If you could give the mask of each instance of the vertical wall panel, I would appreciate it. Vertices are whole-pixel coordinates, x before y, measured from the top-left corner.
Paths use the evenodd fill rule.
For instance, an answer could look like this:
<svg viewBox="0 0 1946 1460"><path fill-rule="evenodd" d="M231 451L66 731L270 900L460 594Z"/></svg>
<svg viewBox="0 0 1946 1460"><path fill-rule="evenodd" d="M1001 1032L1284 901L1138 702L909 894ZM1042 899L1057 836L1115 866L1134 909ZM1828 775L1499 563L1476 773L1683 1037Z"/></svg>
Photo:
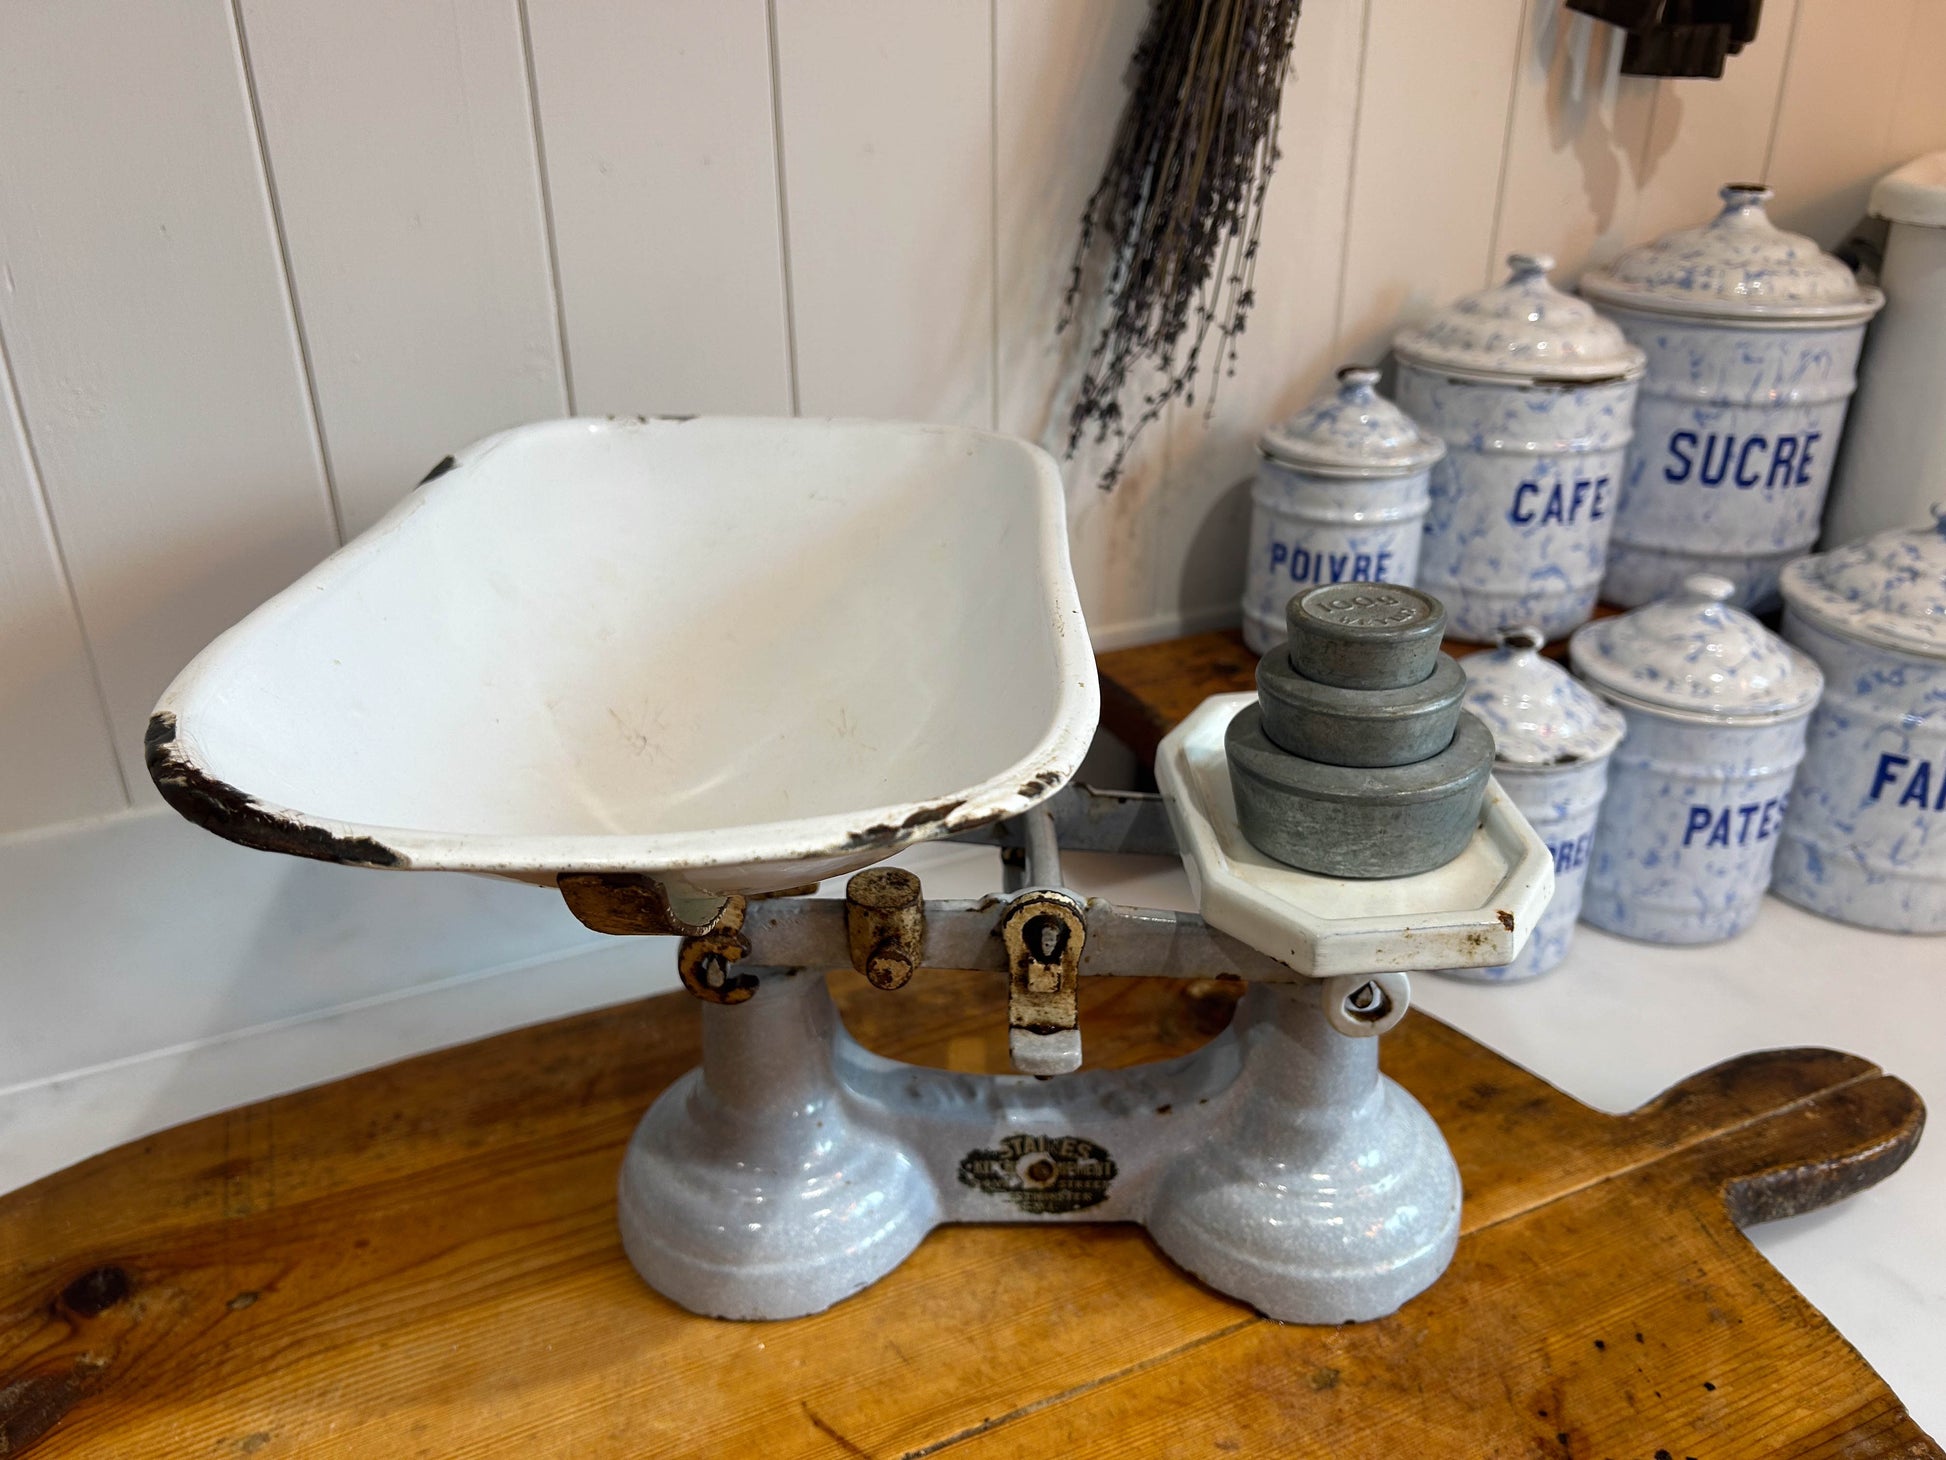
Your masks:
<svg viewBox="0 0 1946 1460"><path fill-rule="evenodd" d="M1557 0L1530 0L1525 17L1507 138L1507 153L1492 255L1496 263L1512 251L1550 254L1557 260L1557 280L1567 287L1589 261L1608 262L1634 239L1638 189L1657 83L1653 79L1611 76L1623 35L1613 27L1586 20L1586 47L1575 45L1577 26Z"/></svg>
<svg viewBox="0 0 1946 1460"><path fill-rule="evenodd" d="M1946 148L1946 0L1916 0L1911 33L1906 46L1888 148L1892 166L1915 157Z"/></svg>
<svg viewBox="0 0 1946 1460"><path fill-rule="evenodd" d="M126 799L83 638L43 506L13 398L4 352L0 352L0 833L121 809Z"/></svg>
<svg viewBox="0 0 1946 1460"><path fill-rule="evenodd" d="M1341 312L1347 350L1370 359L1383 352L1399 323L1419 319L1460 292L1481 287L1499 268L1492 249L1496 204L1523 7L1522 0L1476 0L1461 6L1446 0L1373 0L1369 17Z"/></svg>
<svg viewBox="0 0 1946 1460"><path fill-rule="evenodd" d="M1167 422L1161 420L1139 442L1112 492L1096 485L1110 452L1086 442L1070 461L1066 453L1068 412L1092 336L1082 327L1056 335L1083 208L1100 175L1127 95L1125 72L1150 10L1148 0L997 0L995 82L997 217L998 428L1043 444L1061 460L1068 490L1071 557L1091 632L1100 646L1140 632L1151 620Z"/></svg>
<svg viewBox="0 0 1946 1460"><path fill-rule="evenodd" d="M0 57L0 137L6 138L6 183L0 190L0 312L25 416L107 696L124 771L131 784L147 786L139 744L148 712L167 681L206 641L325 554L336 541L231 16L223 0L134 6L109 0L8 5Z"/></svg>
<svg viewBox="0 0 1946 1460"><path fill-rule="evenodd" d="M906 417L991 426L994 418L994 333L992 12L989 0L776 0L778 68L799 404L804 413Z"/></svg>
<svg viewBox="0 0 1946 1460"><path fill-rule="evenodd" d="M1261 245L1253 282L1256 301L1240 344L1236 373L1218 377L1213 398L1202 385L1195 405L1178 405L1172 418L1167 489L1158 504L1158 536L1164 546L1154 584L1153 613L1200 626L1233 618L1241 589L1257 440L1265 426L1310 399L1340 362L1336 317L1364 33L1363 3L1310 6L1300 17L1280 118L1280 156L1266 196Z"/></svg>
<svg viewBox="0 0 1946 1460"><path fill-rule="evenodd" d="M1672 79L1660 81L1643 166L1643 179L1635 225L1635 240L1657 237L1673 229L1706 222L1718 205L1717 192L1725 183L1763 180L1797 0L1766 0L1756 41L1728 61L1721 79Z"/></svg>
<svg viewBox="0 0 1946 1460"><path fill-rule="evenodd" d="M474 0L450 6L398 5L379 0L243 0L244 31L332 478L347 533L359 532L392 506L444 453L495 430L566 409L517 0Z"/></svg>
<svg viewBox="0 0 1946 1460"><path fill-rule="evenodd" d="M585 413L790 412L792 405L768 25L764 0L526 0L575 409Z"/></svg>
<svg viewBox="0 0 1946 1460"><path fill-rule="evenodd" d="M1829 248L1840 242L1863 214L1872 181L1899 160L1905 144L1894 142L1894 123L1900 107L1900 87L1919 9L1936 7L1938 0L1800 0L1769 179L1779 196L1771 214L1784 226L1807 233ZM1940 57L1917 67L1931 87L1943 87Z"/></svg>

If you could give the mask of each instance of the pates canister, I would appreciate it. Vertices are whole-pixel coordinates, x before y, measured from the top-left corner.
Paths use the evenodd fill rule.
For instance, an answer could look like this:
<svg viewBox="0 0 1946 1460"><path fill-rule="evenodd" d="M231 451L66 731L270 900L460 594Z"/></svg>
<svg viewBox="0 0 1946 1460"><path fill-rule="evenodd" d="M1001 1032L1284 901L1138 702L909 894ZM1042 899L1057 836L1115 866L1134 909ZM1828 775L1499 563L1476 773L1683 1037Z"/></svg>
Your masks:
<svg viewBox="0 0 1946 1460"><path fill-rule="evenodd" d="M1252 490L1253 509L1243 609L1245 641L1260 654L1284 640L1285 604L1296 593L1317 585L1360 581L1415 582L1423 521L1429 501L1428 472L1446 448L1376 391L1379 371L1350 365L1338 371L1336 386L1260 437L1261 462Z"/></svg>
<svg viewBox="0 0 1946 1460"><path fill-rule="evenodd" d="M1864 926L1906 933L1946 933L1946 515L1934 527L1886 532L1834 552L1793 562L1783 570L1784 635L1823 666L1828 688L1809 726L1807 749L1778 850L1773 887L1779 895L1822 915Z"/></svg>
<svg viewBox="0 0 1946 1460"><path fill-rule="evenodd" d="M1549 283L1550 258L1514 253L1506 283L1463 299L1396 337L1399 403L1446 442L1447 455L1434 466L1417 582L1445 602L1454 637L1487 644L1503 626L1532 623L1552 639L1589 618L1603 573L1643 357L1614 324Z"/></svg>
<svg viewBox="0 0 1946 1460"><path fill-rule="evenodd" d="M1721 189L1722 211L1710 222L1625 253L1608 268L1584 274L1580 286L1646 352L1647 366L1611 542L1603 596L1619 605L1639 605L1671 593L1693 572L1714 573L1733 582L1735 601L1761 612L1775 606L1779 569L1815 542L1851 395L1866 323L1884 299L1809 239L1776 228L1763 209L1772 193L1761 186L1734 185Z"/></svg>
<svg viewBox="0 0 1946 1460"><path fill-rule="evenodd" d="M1690 944L1720 941L1746 930L1761 906L1805 743L1806 724L1824 684L1817 663L1726 602L1735 588L1728 580L1697 574L1673 597L1582 628L1569 643L1575 671L1625 715L1627 734L1611 761L1608 792L1594 837L1582 907L1583 919L1609 931L1655 943Z"/></svg>
<svg viewBox="0 0 1946 1460"><path fill-rule="evenodd" d="M1440 970L1447 975L1471 981L1510 982L1534 977L1555 967L1568 951L1580 909L1598 814L1606 791L1609 760L1626 731L1623 716L1538 652L1545 639L1529 625L1508 633L1497 650L1469 655L1460 663L1469 683L1464 703L1492 731L1495 744L1494 778L1551 851L1555 872L1554 892L1521 954L1510 964L1485 968Z"/></svg>

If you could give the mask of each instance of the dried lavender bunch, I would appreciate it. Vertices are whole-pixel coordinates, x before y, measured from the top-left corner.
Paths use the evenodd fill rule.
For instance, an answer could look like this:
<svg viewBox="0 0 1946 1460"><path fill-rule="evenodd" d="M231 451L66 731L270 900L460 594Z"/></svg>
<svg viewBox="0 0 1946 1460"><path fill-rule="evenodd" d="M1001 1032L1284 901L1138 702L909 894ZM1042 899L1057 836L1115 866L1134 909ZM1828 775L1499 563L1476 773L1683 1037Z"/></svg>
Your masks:
<svg viewBox="0 0 1946 1460"><path fill-rule="evenodd" d="M1106 489L1118 479L1134 440L1177 396L1192 404L1210 330L1218 335L1208 397L1213 406L1217 376L1232 372L1251 304L1264 198L1275 162L1278 115L1300 0L1157 0L1131 64L1130 92L1101 181L1086 205L1058 330L1100 320L1069 420L1069 458L1089 435L1116 448L1099 484ZM1158 368L1163 382L1126 405L1132 370L1147 363Z"/></svg>

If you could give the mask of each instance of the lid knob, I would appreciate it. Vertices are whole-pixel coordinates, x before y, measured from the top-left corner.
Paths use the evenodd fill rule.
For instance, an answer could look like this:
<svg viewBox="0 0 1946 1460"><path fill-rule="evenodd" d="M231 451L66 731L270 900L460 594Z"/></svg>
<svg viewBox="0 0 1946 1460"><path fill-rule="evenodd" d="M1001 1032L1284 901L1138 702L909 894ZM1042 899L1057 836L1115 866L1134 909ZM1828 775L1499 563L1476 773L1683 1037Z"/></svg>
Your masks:
<svg viewBox="0 0 1946 1460"><path fill-rule="evenodd" d="M1340 383L1339 397L1349 402L1363 402L1371 400L1374 396L1375 388L1381 377L1381 371L1367 366L1349 365L1338 369L1337 378Z"/></svg>
<svg viewBox="0 0 1946 1460"><path fill-rule="evenodd" d="M1770 223L1763 207L1774 197L1774 191L1762 183L1731 183L1721 188L1718 195L1725 206L1715 223L1720 224L1766 224Z"/></svg>
<svg viewBox="0 0 1946 1460"><path fill-rule="evenodd" d="M1510 647L1531 652L1540 650L1546 644L1546 636L1537 626L1529 624L1504 626L1495 633L1495 647L1506 648Z"/></svg>
<svg viewBox="0 0 1946 1460"><path fill-rule="evenodd" d="M1508 255L1506 260L1511 272L1510 283L1536 279L1545 280L1555 267L1555 259L1548 254L1515 252Z"/></svg>
<svg viewBox="0 0 1946 1460"><path fill-rule="evenodd" d="M1683 595L1689 599L1705 602L1725 602L1736 593L1736 585L1733 581L1715 574L1700 573L1688 576L1682 582Z"/></svg>

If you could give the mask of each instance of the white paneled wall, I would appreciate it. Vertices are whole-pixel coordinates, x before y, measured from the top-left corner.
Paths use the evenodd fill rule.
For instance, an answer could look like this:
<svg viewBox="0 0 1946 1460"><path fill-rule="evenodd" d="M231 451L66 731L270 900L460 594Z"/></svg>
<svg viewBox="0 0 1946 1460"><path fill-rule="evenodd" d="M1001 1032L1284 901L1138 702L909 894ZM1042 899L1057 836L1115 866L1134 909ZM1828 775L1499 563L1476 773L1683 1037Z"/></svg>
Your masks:
<svg viewBox="0 0 1946 1460"><path fill-rule="evenodd" d="M172 0L10 0L0 23L0 832L93 815L147 796L139 733L158 690L206 639L385 510L444 452L489 430L561 412L789 412L916 416L994 426L1060 447L1082 340L1054 335L1078 213L1105 155L1148 0ZM1779 218L1836 244L1881 170L1946 142L1946 0L1770 0L1759 41L1716 83L1617 78L1606 32L1577 27L1552 0L1309 0L1299 30L1252 322L1237 375L1154 429L1112 493L1095 487L1103 452L1090 446L1069 469L1074 556L1097 639L1121 643L1232 617L1254 435L1346 359L1375 359L1398 324L1494 277L1508 249L1554 252L1568 276L1644 237L1705 216L1717 183L1762 175L1780 190Z"/></svg>

